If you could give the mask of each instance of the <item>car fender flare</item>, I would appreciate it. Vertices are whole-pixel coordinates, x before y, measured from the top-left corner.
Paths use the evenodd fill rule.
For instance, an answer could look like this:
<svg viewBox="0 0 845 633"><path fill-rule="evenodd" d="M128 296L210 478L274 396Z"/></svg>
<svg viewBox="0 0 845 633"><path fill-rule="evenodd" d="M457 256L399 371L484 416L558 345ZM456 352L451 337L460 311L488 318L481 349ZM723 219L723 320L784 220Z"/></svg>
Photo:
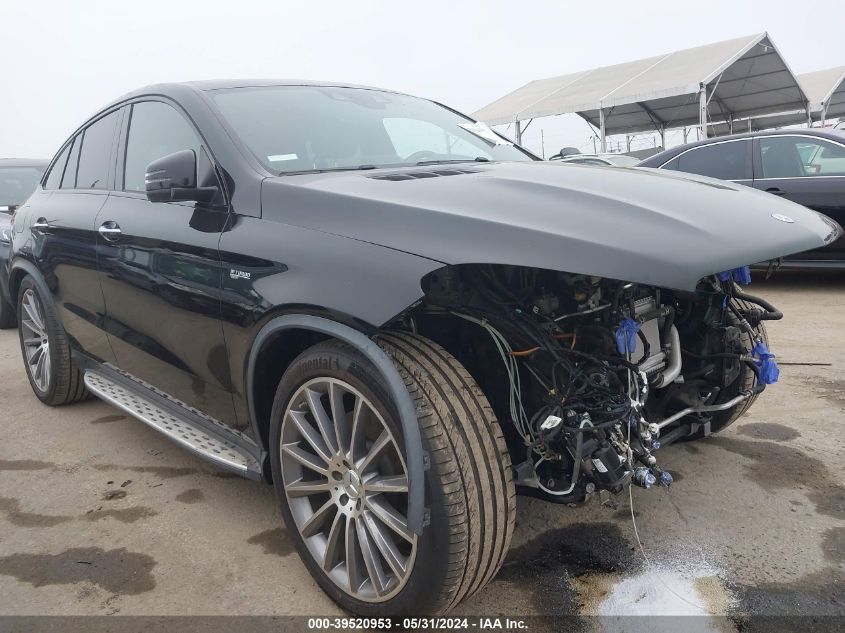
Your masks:
<svg viewBox="0 0 845 633"><path fill-rule="evenodd" d="M398 370L384 351L370 338L363 333L353 328L322 317L304 314L287 314L272 319L265 324L258 333L250 351L247 370L248 407L251 425L257 430L257 419L253 394L256 362L260 351L270 337L282 331L292 329L306 329L338 339L352 346L370 360L383 377L386 386L397 407L405 443L405 455L408 472L408 519L409 527L416 535L421 535L424 525L424 484L425 458L415 407Z"/></svg>
<svg viewBox="0 0 845 633"><path fill-rule="evenodd" d="M43 276L37 267L29 259L17 258L13 260L9 269L9 283L8 288L11 300L17 310L17 287L19 287L19 282L14 289L11 282L17 271L21 271L33 278L34 281L47 298L52 301L54 295ZM14 297L12 295L14 290Z"/></svg>

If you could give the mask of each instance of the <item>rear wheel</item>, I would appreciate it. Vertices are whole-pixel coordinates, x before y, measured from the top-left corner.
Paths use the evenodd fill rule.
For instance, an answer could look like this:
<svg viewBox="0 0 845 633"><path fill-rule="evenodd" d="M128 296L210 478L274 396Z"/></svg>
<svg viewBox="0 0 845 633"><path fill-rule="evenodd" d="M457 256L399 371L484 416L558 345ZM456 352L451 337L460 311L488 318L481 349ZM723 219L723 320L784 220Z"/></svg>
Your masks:
<svg viewBox="0 0 845 633"><path fill-rule="evenodd" d="M424 450L429 454L425 502L431 520L420 536L412 533L407 523L408 493L405 448L396 409L377 371L362 354L348 346L334 342L321 343L307 350L292 363L278 387L273 409L270 440L273 477L285 523L307 567L324 590L344 608L363 616L442 613L485 585L498 570L507 551L514 526L515 499L508 454L498 424L484 395L463 367L442 348L422 337L404 333L385 333L377 341L395 363L416 406Z"/></svg>
<svg viewBox="0 0 845 633"><path fill-rule="evenodd" d="M82 373L73 363L66 334L57 317L52 303L31 277L26 277L21 283L19 292L17 318L22 355L30 384L36 396L44 403L50 405L61 405L78 401L88 396L84 385Z"/></svg>

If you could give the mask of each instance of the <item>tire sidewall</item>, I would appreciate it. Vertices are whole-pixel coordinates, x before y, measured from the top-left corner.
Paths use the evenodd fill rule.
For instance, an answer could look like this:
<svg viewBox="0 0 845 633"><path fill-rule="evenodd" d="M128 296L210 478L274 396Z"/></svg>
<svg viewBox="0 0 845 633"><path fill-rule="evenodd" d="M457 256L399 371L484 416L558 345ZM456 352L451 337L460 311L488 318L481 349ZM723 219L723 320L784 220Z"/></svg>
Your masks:
<svg viewBox="0 0 845 633"><path fill-rule="evenodd" d="M329 377L342 379L358 390L371 402L400 443L403 456L407 460L396 408L375 368L364 356L348 346L329 343L315 345L295 359L284 375L276 391L271 416L269 439L269 449L274 486L280 509L289 535L308 570L324 591L338 604L351 612L369 617L427 613L437 593L431 584L439 582L448 565L445 547L437 547L437 542L448 537L445 523L434 519L439 513L432 509L432 521L418 538L414 565L407 583L400 593L387 601L375 603L360 601L343 592L323 571L320 565L315 561L299 533L288 506L282 483L280 456L280 445L282 416L289 400L303 384L314 378ZM431 483L426 480L426 490L430 489Z"/></svg>

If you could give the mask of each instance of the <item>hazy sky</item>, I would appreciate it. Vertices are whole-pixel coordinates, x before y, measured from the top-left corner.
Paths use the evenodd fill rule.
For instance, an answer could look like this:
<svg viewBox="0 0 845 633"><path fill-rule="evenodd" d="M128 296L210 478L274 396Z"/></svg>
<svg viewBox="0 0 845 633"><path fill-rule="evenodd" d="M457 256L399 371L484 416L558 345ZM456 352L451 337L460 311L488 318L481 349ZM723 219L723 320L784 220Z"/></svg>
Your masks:
<svg viewBox="0 0 845 633"><path fill-rule="evenodd" d="M530 80L621 62L767 30L795 73L845 64L845 2L777 0L746 2L741 0L673 1L497 1L425 0L421 2L355 0L344 2L124 0L108 1L82 0L72 1L0 0L0 28L3 51L0 61L0 156L49 157L75 128L104 104L134 88L157 82L212 78L277 77L344 81L385 87L433 98L469 113ZM539 130L545 129L546 154L564 145L591 146L589 126L574 114L535 122L526 137L526 145L539 151Z"/></svg>

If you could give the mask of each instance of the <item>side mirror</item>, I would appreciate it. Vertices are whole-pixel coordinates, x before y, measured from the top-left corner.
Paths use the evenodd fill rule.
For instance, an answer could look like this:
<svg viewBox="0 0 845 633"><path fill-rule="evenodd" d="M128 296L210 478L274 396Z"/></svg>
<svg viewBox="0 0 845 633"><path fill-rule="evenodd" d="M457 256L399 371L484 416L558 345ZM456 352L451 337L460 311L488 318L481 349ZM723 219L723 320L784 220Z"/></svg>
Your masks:
<svg viewBox="0 0 845 633"><path fill-rule="evenodd" d="M145 169L145 183L147 199L153 202L186 201L211 202L217 193L217 187L197 187L197 159L194 150L188 149L167 155L152 162Z"/></svg>

